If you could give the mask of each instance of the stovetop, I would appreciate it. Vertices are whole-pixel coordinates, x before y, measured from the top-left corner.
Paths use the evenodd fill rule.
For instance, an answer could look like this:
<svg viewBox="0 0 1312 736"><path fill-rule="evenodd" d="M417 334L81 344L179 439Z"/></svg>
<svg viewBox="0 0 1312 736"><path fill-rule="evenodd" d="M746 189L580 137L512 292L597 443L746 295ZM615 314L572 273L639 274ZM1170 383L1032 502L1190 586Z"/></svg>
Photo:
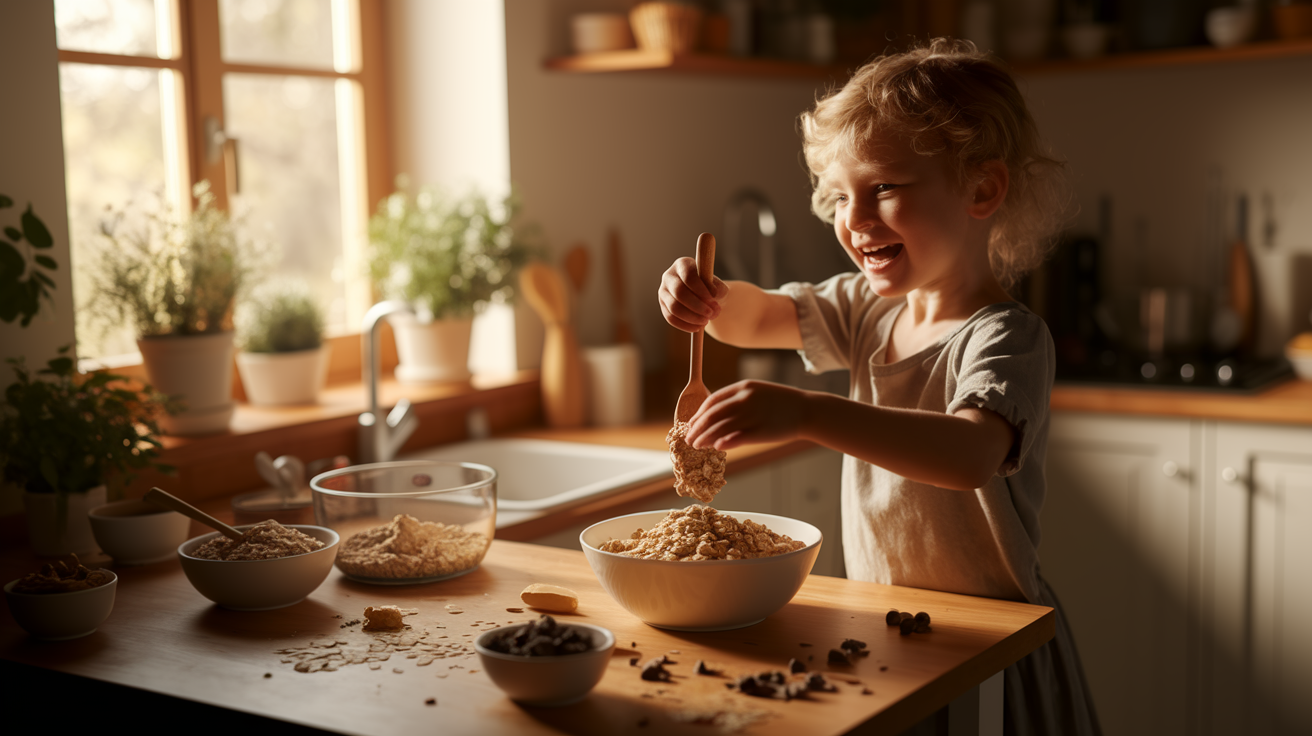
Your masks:
<svg viewBox="0 0 1312 736"><path fill-rule="evenodd" d="M1096 385L1135 388L1215 392L1234 394L1254 394L1292 378L1294 374L1288 361L1283 358L1250 359L1214 358L1193 356L1179 357L1152 356L1115 351L1104 351L1094 363L1078 366L1059 366L1055 377L1058 383L1068 385Z"/></svg>

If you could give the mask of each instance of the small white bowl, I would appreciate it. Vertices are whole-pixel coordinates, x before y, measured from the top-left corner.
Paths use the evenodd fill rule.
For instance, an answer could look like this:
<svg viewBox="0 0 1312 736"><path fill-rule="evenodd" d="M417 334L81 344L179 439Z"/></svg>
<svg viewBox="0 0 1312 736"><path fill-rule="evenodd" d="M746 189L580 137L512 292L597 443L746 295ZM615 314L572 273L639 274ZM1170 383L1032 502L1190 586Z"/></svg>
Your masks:
<svg viewBox="0 0 1312 736"><path fill-rule="evenodd" d="M112 577L109 583L92 588L62 593L43 593L39 594L19 593L12 590L19 580L12 581L4 586L4 592L11 613L18 624L32 635L40 639L56 641L79 638L93 633L108 617L113 607L118 577L107 570Z"/></svg>
<svg viewBox="0 0 1312 736"><path fill-rule="evenodd" d="M1295 374L1301 379L1307 381L1312 381L1312 350L1302 350L1291 347L1287 347L1285 353L1294 370Z"/></svg>
<svg viewBox="0 0 1312 736"><path fill-rule="evenodd" d="M1212 44L1220 48L1227 48L1247 42L1253 37L1257 24L1257 14L1255 8L1248 6L1230 6L1215 8L1207 12L1204 22L1205 35Z"/></svg>
<svg viewBox="0 0 1312 736"><path fill-rule="evenodd" d="M800 550L770 557L738 560L672 561L633 558L598 549L609 539L629 539L636 528L650 529L669 514L667 510L626 515L595 524L581 532L580 540L585 556L602 586L620 605L646 623L659 628L686 631L723 631L755 625L787 604L806 580L818 555L823 536L818 528L805 522L780 516L747 512L719 511L740 520L750 519L807 545Z"/></svg>
<svg viewBox="0 0 1312 736"><path fill-rule="evenodd" d="M139 565L165 561L173 558L179 545L187 539L191 522L187 517L140 500L129 500L111 503L89 510L88 517L95 539L101 550L113 558L116 564Z"/></svg>
<svg viewBox="0 0 1312 736"><path fill-rule="evenodd" d="M187 578L200 594L225 608L246 611L270 610L290 606L303 600L323 582L332 568L340 538L335 531L323 527L307 525L286 525L324 542L326 547L305 554L262 560L213 560L193 557L194 550L220 534L215 532L191 539L179 546L177 551ZM235 526L241 532L253 525Z"/></svg>
<svg viewBox="0 0 1312 736"><path fill-rule="evenodd" d="M609 664L616 642L613 632L602 627L583 623L566 622L557 620L563 626L570 626L591 632L595 648L586 652L555 656L527 656L502 653L488 648L487 643L507 629L516 629L523 625L502 627L485 632L476 639L475 648L484 669L492 681L513 700L524 705L539 706L562 706L581 701L602 678Z"/></svg>

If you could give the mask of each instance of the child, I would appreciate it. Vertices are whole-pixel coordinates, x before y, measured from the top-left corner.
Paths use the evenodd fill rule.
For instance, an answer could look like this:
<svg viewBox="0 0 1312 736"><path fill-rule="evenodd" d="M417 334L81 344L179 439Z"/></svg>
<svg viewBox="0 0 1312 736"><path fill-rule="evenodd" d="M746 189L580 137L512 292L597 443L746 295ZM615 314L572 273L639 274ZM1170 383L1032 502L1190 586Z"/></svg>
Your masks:
<svg viewBox="0 0 1312 736"><path fill-rule="evenodd" d="M1010 734L1098 734L1099 730L1070 631L1038 569L1039 515L1045 493L1044 463L1055 348L1042 320L1010 297L1005 289L1041 261L1064 216L1064 164L1042 153L1035 125L1009 73L970 43L936 39L929 46L876 58L800 118L805 157L813 183L812 211L828 222L859 272L839 274L817 285L793 283L771 292L743 282L702 284L692 258L679 259L663 276L658 298L667 322L684 331L706 328L717 339L740 347L799 349L810 371L851 370L850 399L758 381L742 381L713 393L690 422L687 441L698 449L801 437L844 453L842 504L844 551L848 575L854 579L1028 602L1058 608L1055 639L1005 671L1006 732Z"/></svg>

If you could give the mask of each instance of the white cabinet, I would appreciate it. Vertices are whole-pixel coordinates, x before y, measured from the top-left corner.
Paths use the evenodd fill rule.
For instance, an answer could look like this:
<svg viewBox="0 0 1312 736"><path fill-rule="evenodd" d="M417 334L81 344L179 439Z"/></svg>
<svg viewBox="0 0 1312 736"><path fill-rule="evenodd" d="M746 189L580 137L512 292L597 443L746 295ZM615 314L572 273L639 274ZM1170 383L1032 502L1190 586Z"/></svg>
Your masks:
<svg viewBox="0 0 1312 736"><path fill-rule="evenodd" d="M767 465L736 473L730 465L726 484L713 503L719 509L784 515L806 521L818 527L825 538L812 573L840 577L844 575L840 519L841 453L817 447ZM535 543L578 550L578 536L586 526L579 525L531 541ZM653 497L643 510L662 510L687 505L688 500L677 497L671 487L669 493Z"/></svg>
<svg viewBox="0 0 1312 736"><path fill-rule="evenodd" d="M1061 599L1077 641L1104 731L1119 734L1267 734L1312 733L1312 495L1312 432L1311 428L1180 419L1152 419L1060 412L1053 417L1040 557L1043 572Z"/></svg>

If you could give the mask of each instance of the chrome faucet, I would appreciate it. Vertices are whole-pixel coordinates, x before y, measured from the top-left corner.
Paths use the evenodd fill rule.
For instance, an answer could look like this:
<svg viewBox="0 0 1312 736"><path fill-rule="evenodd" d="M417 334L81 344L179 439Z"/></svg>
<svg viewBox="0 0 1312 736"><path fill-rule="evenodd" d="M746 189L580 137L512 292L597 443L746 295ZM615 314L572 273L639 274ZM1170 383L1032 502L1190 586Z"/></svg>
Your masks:
<svg viewBox="0 0 1312 736"><path fill-rule="evenodd" d="M359 463L386 462L392 460L404 443L416 429L418 422L408 399L400 399L386 417L382 419L378 396L379 350L378 327L383 318L392 314L413 312L407 303L400 301L384 301L374 305L366 312L362 332L362 363L363 379L368 391L369 410L359 415Z"/></svg>
<svg viewBox="0 0 1312 736"><path fill-rule="evenodd" d="M777 225L773 209L764 194L750 187L739 190L732 195L725 207L723 236L719 240L717 258L723 261L730 278L751 281L763 288L774 288L778 286L776 247L774 241ZM754 223L748 224L747 217L753 217Z"/></svg>

